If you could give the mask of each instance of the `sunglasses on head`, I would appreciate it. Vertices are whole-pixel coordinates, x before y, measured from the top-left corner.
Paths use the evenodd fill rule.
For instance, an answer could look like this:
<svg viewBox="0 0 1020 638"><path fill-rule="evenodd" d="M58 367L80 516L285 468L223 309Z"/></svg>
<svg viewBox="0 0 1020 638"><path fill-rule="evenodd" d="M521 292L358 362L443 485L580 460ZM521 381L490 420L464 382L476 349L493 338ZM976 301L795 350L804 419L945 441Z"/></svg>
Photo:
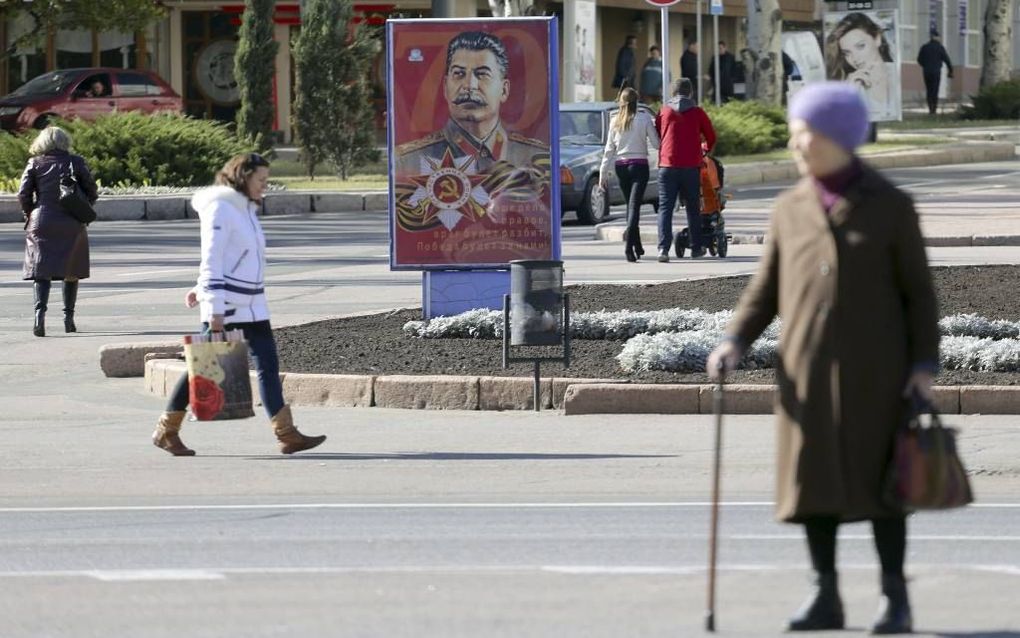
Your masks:
<svg viewBox="0 0 1020 638"><path fill-rule="evenodd" d="M269 163L264 157L257 153L250 153L247 159L246 163L249 167L253 168L262 167L268 167Z"/></svg>

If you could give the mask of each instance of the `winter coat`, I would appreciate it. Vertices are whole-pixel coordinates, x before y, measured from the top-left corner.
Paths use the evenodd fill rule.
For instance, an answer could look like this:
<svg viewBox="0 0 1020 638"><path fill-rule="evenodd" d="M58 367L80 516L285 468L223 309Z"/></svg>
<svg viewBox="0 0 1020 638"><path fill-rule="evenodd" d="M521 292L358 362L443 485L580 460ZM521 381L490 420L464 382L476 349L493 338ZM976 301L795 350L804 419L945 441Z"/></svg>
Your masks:
<svg viewBox="0 0 1020 638"><path fill-rule="evenodd" d="M617 88L634 87L635 79L635 57L634 50L628 46L623 46L619 51L616 59L614 76L612 84L612 88Z"/></svg>
<svg viewBox="0 0 1020 638"><path fill-rule="evenodd" d="M213 315L223 315L226 324L261 321L270 319L268 305L264 290L264 276L266 268L265 239L257 214L258 205L242 193L228 186L213 186L199 191L192 197L192 205L199 214L201 229L201 264L196 290L200 306L202 321L209 322Z"/></svg>
<svg viewBox="0 0 1020 638"><path fill-rule="evenodd" d="M947 68L949 77L953 76L953 68L950 59L946 50L942 44L935 40L931 40L920 48L917 60L918 65L920 65L924 74L929 75L940 75L943 63Z"/></svg>
<svg viewBox="0 0 1020 638"><path fill-rule="evenodd" d="M743 345L751 344L777 314L783 321L776 372L779 389L776 407L778 453L776 511L778 519L794 522L813 516L834 516L846 522L900 514L883 502L882 493L896 428L905 418L902 392L912 367L938 361L937 306L916 213L911 198L867 167L826 215L814 180L804 179L777 198L760 267L742 297L727 332Z"/></svg>
<svg viewBox="0 0 1020 638"><path fill-rule="evenodd" d="M23 173L18 194L23 213L26 217L26 242L23 271L23 278L27 280L42 279L86 279L90 274L89 242L86 226L65 211L59 202L61 176L67 175L73 163L74 174L91 204L98 199L97 187L83 158L64 151L52 151L43 155L30 158Z"/></svg>
<svg viewBox="0 0 1020 638"><path fill-rule="evenodd" d="M703 139L710 152L716 142L716 134L709 118L703 109L697 107L691 99L675 96L663 105L656 116L656 125L661 141L659 157L659 168L696 168L701 166L703 157L702 144Z"/></svg>

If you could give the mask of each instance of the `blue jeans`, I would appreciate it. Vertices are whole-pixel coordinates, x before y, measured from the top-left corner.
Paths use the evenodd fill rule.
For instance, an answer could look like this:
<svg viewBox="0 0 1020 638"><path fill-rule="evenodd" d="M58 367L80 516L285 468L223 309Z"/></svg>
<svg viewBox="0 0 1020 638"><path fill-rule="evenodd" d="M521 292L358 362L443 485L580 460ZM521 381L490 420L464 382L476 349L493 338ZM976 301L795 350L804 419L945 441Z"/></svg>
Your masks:
<svg viewBox="0 0 1020 638"><path fill-rule="evenodd" d="M659 251L668 253L673 242L673 233L672 226L674 209L679 195L686 204L687 224L691 239L691 253L703 251L700 214L700 168L696 167L689 168L659 167L659 204L658 217Z"/></svg>
<svg viewBox="0 0 1020 638"><path fill-rule="evenodd" d="M260 395L265 409L271 418L281 410L285 404L280 380L278 354L270 323L266 320L257 322L226 324L225 329L242 330L257 372ZM188 375L184 374L179 380L172 393L166 409L172 412L186 410L190 401ZM208 330L208 324L203 324L203 331Z"/></svg>

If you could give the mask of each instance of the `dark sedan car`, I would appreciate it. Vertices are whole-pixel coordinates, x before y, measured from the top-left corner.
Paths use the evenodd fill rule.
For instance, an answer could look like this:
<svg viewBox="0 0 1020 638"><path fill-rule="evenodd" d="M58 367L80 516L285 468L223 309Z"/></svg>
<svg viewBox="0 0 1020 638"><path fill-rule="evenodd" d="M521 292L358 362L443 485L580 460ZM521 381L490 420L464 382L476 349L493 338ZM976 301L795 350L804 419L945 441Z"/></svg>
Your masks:
<svg viewBox="0 0 1020 638"><path fill-rule="evenodd" d="M610 171L609 179L609 198L597 198L593 204L593 192L597 185L599 169L611 119L619 107L613 102L561 103L559 119L561 203L563 211L574 210L582 223L592 224L601 223L609 217L609 205L624 204L624 198L614 171ZM657 176L658 156L654 151L649 157L650 169L650 179L644 194L643 202L651 204L657 210L658 200ZM646 106L641 105L642 110L652 113Z"/></svg>
<svg viewBox="0 0 1020 638"><path fill-rule="evenodd" d="M141 111L149 113L169 111L180 112L183 106L181 98L170 86L155 74L147 71L107 68L80 68L55 71L36 77L0 99L0 128L10 131L18 131L30 128L43 128L52 117L90 119L115 111Z"/></svg>

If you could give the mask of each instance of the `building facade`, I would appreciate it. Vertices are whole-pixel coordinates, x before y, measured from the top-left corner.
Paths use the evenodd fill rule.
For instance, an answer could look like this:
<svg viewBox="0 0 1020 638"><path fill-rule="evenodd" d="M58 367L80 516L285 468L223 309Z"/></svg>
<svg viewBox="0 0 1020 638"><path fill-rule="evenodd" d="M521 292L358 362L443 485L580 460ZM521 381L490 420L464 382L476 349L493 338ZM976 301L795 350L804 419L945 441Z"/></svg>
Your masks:
<svg viewBox="0 0 1020 638"><path fill-rule="evenodd" d="M237 87L233 73L233 56L243 3L205 0L164 0L167 16L139 33L99 33L77 30L50 32L39 45L14 51L0 68L0 93L6 93L34 77L49 70L87 66L153 69L182 95L188 115L232 121L237 109ZM901 69L904 104L923 102L923 81L915 59L932 26L938 30L958 71L947 89L950 99L977 92L983 47L982 25L986 0L874 0L875 9L899 9ZM636 66L640 70L652 45L661 44L660 11L643 0L595 0L593 33L581 36L593 43L587 80L593 84L592 99L613 99L616 91L612 86L615 56L629 34L637 37ZM274 14L275 38L281 44L273 70L278 138L286 142L291 140L291 105L293 101L294 77L290 43L301 27L299 2L279 1ZM679 77L679 55L698 32L698 5L705 11L701 16L702 64L707 68L715 39L707 1L684 1L670 7L670 77ZM781 0L785 30L820 31L823 11L844 9L846 3L815 0ZM357 16L370 28L381 29L387 17L429 17L431 4L425 0L397 0L387 4L354 3ZM745 46L747 0L724 0L718 35L735 53ZM0 18L0 38L7 47L30 27L27 16ZM383 125L385 98L382 54L372 68L379 127ZM492 14L485 0L454 0L457 17L483 17ZM541 1L540 12L564 17L572 8L565 5L585 0ZM1020 68L1020 11L1014 29L1014 68Z"/></svg>

